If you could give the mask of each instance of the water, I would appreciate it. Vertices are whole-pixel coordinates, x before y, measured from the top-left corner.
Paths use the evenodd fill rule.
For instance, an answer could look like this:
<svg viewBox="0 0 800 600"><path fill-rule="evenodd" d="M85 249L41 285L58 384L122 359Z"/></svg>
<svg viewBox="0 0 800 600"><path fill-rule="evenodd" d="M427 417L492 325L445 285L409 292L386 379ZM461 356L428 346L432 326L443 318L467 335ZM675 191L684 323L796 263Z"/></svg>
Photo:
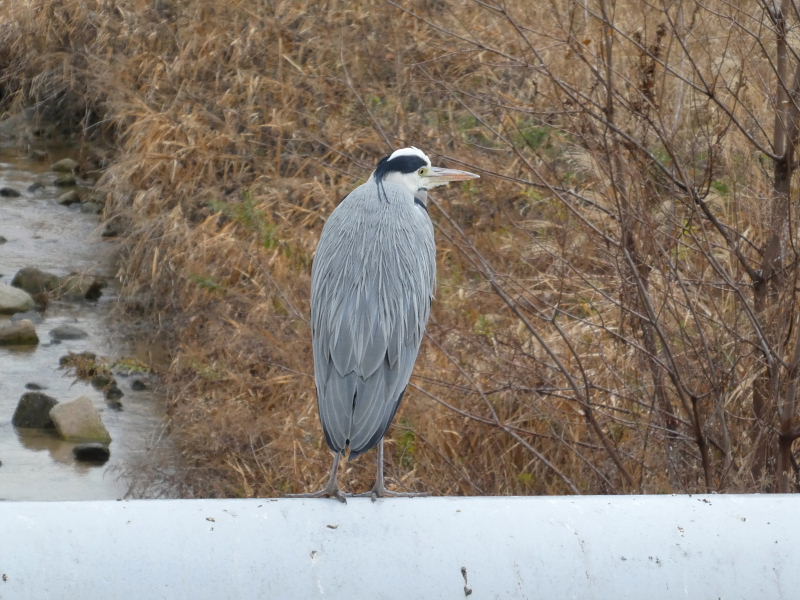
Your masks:
<svg viewBox="0 0 800 600"><path fill-rule="evenodd" d="M153 455L168 452L168 445L162 436L164 419L163 404L151 390L133 391L130 384L137 376L114 373L122 393L123 410L115 410L107 404L101 392L59 368L59 358L70 352L91 351L111 361L136 357L139 345L122 334L122 327L109 317L118 296L113 277L115 242L101 237L98 216L79 212L78 205L68 208L57 204L55 199L66 190L51 185L57 175L49 170L49 165L66 154L53 152L44 163L36 161L15 150L0 149L0 186L13 187L23 194L18 198L0 198L0 234L9 241L0 245L0 282L8 284L19 269L30 265L59 276L77 272L102 275L109 283L98 302L51 302L44 314L44 320L36 326L40 344L34 348L0 348L0 500L77 500L170 495L165 485L146 482L134 474L144 472ZM112 437L110 460L101 466L78 462L72 457L73 444L62 440L53 432L17 429L10 424L13 413L29 382L44 386L44 392L62 402L85 395L92 399ZM88 338L55 343L51 340L50 331L63 324L75 325L88 333ZM34 181L45 183L44 187L34 191L27 190ZM9 317L0 315L0 323Z"/></svg>

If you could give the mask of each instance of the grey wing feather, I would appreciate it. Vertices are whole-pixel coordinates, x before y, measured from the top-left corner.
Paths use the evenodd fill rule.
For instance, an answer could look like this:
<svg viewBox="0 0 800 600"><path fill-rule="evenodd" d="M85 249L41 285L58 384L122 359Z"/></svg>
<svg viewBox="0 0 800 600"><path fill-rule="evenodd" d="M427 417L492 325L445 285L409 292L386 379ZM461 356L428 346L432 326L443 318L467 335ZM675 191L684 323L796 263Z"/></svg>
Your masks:
<svg viewBox="0 0 800 600"><path fill-rule="evenodd" d="M348 445L352 456L362 453L375 445L385 433L396 411L412 372L429 314L435 283L435 251L432 226L425 210L415 204L411 194L396 186L386 185L380 200L375 182L371 180L352 192L335 210L324 227L312 270L312 317L314 360L320 416L328 443L334 451L343 452Z"/></svg>

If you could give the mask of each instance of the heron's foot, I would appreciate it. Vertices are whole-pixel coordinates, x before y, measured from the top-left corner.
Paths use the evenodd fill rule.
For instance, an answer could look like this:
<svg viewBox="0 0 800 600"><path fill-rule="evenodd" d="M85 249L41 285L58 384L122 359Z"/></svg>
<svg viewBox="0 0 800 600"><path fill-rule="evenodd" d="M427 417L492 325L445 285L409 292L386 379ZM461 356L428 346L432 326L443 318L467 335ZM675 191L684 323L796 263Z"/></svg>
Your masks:
<svg viewBox="0 0 800 600"><path fill-rule="evenodd" d="M362 493L349 495L352 497L370 497L373 502L377 500L377 498L384 497L419 497L430 496L430 494L426 492L402 492L389 490L384 485L376 483L370 491Z"/></svg>
<svg viewBox="0 0 800 600"><path fill-rule="evenodd" d="M291 498L318 498L327 497L334 498L345 504L346 502L346 496L336 487L330 487L326 486L326 487L316 492L296 494L287 494L286 497Z"/></svg>

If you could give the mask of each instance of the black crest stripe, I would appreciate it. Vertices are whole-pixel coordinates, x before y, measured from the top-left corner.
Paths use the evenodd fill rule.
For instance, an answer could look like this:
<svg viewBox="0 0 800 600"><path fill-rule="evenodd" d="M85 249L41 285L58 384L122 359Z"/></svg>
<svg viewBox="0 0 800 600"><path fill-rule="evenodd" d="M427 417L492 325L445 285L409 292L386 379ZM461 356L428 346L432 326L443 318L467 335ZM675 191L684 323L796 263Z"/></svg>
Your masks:
<svg viewBox="0 0 800 600"><path fill-rule="evenodd" d="M411 173L422 167L427 166L427 162L419 156L401 155L389 160L388 156L383 158L378 164L375 170L375 179L380 182L389 172Z"/></svg>

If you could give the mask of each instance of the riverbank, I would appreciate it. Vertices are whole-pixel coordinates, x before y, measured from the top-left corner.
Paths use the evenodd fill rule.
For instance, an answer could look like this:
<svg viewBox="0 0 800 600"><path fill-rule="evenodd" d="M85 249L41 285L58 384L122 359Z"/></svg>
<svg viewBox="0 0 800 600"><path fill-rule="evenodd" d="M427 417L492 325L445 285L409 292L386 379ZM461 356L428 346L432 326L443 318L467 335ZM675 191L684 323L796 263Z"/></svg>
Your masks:
<svg viewBox="0 0 800 600"><path fill-rule="evenodd" d="M0 346L0 500L58 500L169 497L175 494L166 478L156 476L157 469L173 462L163 432L165 426L163 400L155 391L159 387L139 358L135 335L136 323L119 321L119 290L115 278L116 243L97 217L100 208L89 181L73 172L80 164L70 156L80 156L76 147L52 145L52 141L29 148L0 147L0 240L0 287L28 299L30 303L10 306L0 318L0 332L26 322L34 337ZM42 417L36 418L35 402L26 413L20 409L26 398L51 402L63 409L80 397L91 409L86 418L73 412L72 425L80 425L84 418L99 419L98 443L86 445L89 439L64 439L45 416L51 405L45 404ZM70 359L86 353L96 356L95 363L106 365L104 381L78 377ZM8 132L7 121L0 121L0 129Z"/></svg>

